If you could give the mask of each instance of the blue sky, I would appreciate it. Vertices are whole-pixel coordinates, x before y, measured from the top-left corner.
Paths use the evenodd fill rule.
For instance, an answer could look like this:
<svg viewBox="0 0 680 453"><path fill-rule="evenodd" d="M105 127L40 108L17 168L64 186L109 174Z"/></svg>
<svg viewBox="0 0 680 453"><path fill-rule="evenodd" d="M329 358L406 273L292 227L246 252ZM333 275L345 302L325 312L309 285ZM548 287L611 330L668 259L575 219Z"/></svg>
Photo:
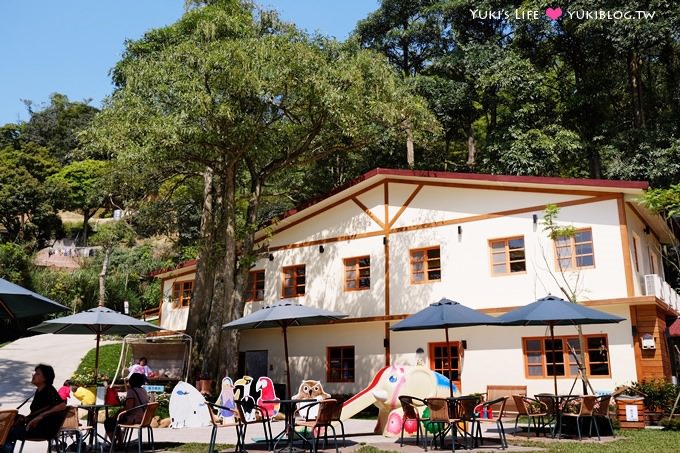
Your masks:
<svg viewBox="0 0 680 453"><path fill-rule="evenodd" d="M48 102L50 94L56 92L65 94L72 100L92 99L91 105L99 108L102 99L111 92L112 87L108 72L120 58L125 39L138 39L149 29L171 24L183 14L184 0L0 0L0 40L3 48L0 73L0 124L27 120L29 116L21 99L31 100L37 108ZM309 31L317 31L343 40L353 29L357 21L378 7L378 0L258 0L261 5L278 10L283 18Z"/></svg>

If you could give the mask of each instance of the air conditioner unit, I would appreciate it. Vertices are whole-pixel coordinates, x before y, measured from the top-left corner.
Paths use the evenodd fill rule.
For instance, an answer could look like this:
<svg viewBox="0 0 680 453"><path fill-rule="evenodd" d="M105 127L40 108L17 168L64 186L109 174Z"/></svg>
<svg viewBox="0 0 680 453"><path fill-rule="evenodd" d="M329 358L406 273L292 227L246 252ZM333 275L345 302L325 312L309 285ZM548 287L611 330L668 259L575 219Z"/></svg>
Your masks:
<svg viewBox="0 0 680 453"><path fill-rule="evenodd" d="M645 295L650 296L660 295L661 291L660 284L661 282L659 278L656 274L648 274L644 276L645 288Z"/></svg>

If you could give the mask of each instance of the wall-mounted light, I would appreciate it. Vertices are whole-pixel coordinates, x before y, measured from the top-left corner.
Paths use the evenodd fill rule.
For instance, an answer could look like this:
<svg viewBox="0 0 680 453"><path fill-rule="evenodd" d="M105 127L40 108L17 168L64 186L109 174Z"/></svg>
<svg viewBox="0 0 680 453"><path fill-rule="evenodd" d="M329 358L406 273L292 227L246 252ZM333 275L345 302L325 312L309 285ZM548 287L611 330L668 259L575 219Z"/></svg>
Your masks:
<svg viewBox="0 0 680 453"><path fill-rule="evenodd" d="M538 216L537 214L533 214L532 216L532 220L534 225L537 225L538 221Z"/></svg>
<svg viewBox="0 0 680 453"><path fill-rule="evenodd" d="M466 340L462 340L461 343L462 349L466 350L467 348L467 342Z"/></svg>
<svg viewBox="0 0 680 453"><path fill-rule="evenodd" d="M633 337L636 337L637 335L637 327L634 325L632 325L631 328L631 333Z"/></svg>
<svg viewBox="0 0 680 453"><path fill-rule="evenodd" d="M389 348L389 338L384 338L383 343L384 348Z"/></svg>
<svg viewBox="0 0 680 453"><path fill-rule="evenodd" d="M643 230L645 234L649 235L651 232L651 230L649 226L645 226L644 230Z"/></svg>
<svg viewBox="0 0 680 453"><path fill-rule="evenodd" d="M269 261L273 261L274 259L274 255L270 253L268 256Z"/></svg>
<svg viewBox="0 0 680 453"><path fill-rule="evenodd" d="M323 245L319 245L319 253L322 253L320 254L324 253L324 249L325 250Z"/></svg>
<svg viewBox="0 0 680 453"><path fill-rule="evenodd" d="M462 235L462 230L463 232L462 226L459 225L457 228L458 235Z"/></svg>
<svg viewBox="0 0 680 453"><path fill-rule="evenodd" d="M386 245L388 244L388 239L385 235L385 237L383 237L383 244Z"/></svg>

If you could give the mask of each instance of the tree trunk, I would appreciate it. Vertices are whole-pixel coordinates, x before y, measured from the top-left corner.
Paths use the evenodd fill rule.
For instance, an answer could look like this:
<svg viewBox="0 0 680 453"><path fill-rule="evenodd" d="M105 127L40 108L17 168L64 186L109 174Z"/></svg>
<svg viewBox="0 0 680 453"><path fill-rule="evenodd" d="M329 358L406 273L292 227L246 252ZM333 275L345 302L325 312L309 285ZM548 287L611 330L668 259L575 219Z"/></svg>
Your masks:
<svg viewBox="0 0 680 453"><path fill-rule="evenodd" d="M631 49L628 54L628 71L629 85L631 93L632 105L634 116L634 126L637 128L645 128L645 122L641 75L641 60L637 52Z"/></svg>
<svg viewBox="0 0 680 453"><path fill-rule="evenodd" d="M99 298L98 305L104 308L106 297L106 280L110 258L111 248L105 246L104 253L104 257L101 271L99 275Z"/></svg>
<svg viewBox="0 0 680 453"><path fill-rule="evenodd" d="M222 260L219 271L215 275L213 295L209 318L206 324L207 332L202 351L204 357L209 359L204 366L207 370L208 376L214 379L221 379L224 375L227 359L226 354L230 347L235 347L229 340L232 334L226 334L222 326L229 320L233 302L236 259L236 177L238 161L232 160L226 163L220 187L220 196L222 208L219 213L219 222L217 226L221 235L219 247L223 251ZM235 360L232 355L229 360Z"/></svg>
<svg viewBox="0 0 680 453"><path fill-rule="evenodd" d="M204 188L201 221L201 230L195 284L193 289L192 300L190 305L186 331L193 339L192 363L194 364L194 371L203 374L208 372L206 365L207 361L202 353L203 345L205 341L205 328L213 298L214 279L218 261L219 248L215 246L216 219L215 190L216 177L212 168L207 167L204 172Z"/></svg>
<svg viewBox="0 0 680 453"><path fill-rule="evenodd" d="M87 246L88 242L89 229L88 226L89 220L94 214L94 212L89 212L91 211L87 209L83 209L83 235L81 241L82 246Z"/></svg>
<svg viewBox="0 0 680 453"><path fill-rule="evenodd" d="M587 373L586 366L586 357L587 345L582 329L582 325L577 325L578 338L580 351L579 355L580 367L582 383L582 390L584 395L588 395L588 389L590 386Z"/></svg>
<svg viewBox="0 0 680 453"><path fill-rule="evenodd" d="M414 142L412 129L409 124L406 129L407 138L406 142L407 158L407 162L408 166L412 168L415 164L414 149Z"/></svg>

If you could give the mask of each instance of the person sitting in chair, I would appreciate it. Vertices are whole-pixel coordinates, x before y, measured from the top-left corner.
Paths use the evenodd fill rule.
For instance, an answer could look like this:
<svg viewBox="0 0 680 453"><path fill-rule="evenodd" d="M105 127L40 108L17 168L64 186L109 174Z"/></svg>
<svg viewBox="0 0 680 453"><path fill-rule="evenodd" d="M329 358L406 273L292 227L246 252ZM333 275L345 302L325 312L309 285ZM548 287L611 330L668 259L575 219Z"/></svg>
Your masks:
<svg viewBox="0 0 680 453"><path fill-rule="evenodd" d="M140 357L137 364L133 364L133 365L129 367L129 374L128 379L133 373L137 373L142 374L147 378L151 377L152 371L148 365L147 366L148 361L147 361L146 357Z"/></svg>
<svg viewBox="0 0 680 453"><path fill-rule="evenodd" d="M60 416L66 409L66 403L60 396L57 390L53 385L55 377L54 369L50 365L40 364L35 367L31 382L37 388L30 406L30 414L18 420L10 432L4 447L3 453L10 453L14 451L14 446L17 440L34 439L43 439L54 434L62 424L63 420Z"/></svg>
<svg viewBox="0 0 680 453"><path fill-rule="evenodd" d="M144 408L130 409L149 403L149 397L146 391L142 387L146 380L144 374L138 373L134 373L130 375L127 383L128 387L125 403L123 411L130 411L119 417L110 417L106 419L104 423L106 432L112 443L114 440L119 444L123 442L119 432L114 433L117 424L133 424L140 423L144 415Z"/></svg>

